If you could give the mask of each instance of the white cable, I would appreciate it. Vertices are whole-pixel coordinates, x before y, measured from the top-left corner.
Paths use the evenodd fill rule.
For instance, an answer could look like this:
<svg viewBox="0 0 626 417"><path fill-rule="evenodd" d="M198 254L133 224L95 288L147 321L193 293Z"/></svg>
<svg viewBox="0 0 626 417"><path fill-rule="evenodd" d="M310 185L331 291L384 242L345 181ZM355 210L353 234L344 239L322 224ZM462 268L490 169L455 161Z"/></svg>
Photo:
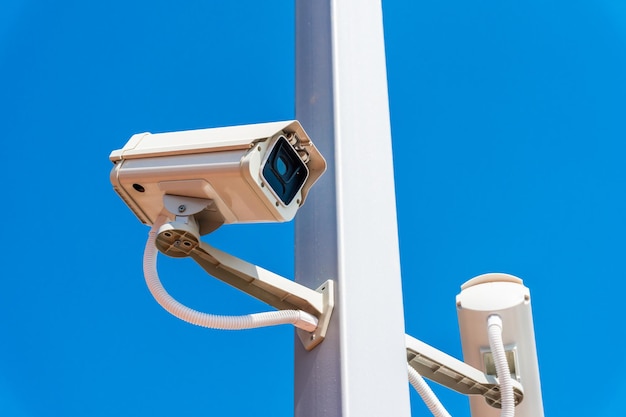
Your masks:
<svg viewBox="0 0 626 417"><path fill-rule="evenodd" d="M451 417L430 387L423 378L414 368L407 363L409 380L411 384L416 390L432 413L436 417Z"/></svg>
<svg viewBox="0 0 626 417"><path fill-rule="evenodd" d="M144 253L143 264L144 276L149 290L158 303L167 311L181 320L203 327L225 330L239 330L285 324L291 324L306 331L311 332L317 328L318 321L316 317L306 312L298 310L283 310L239 316L223 316L204 313L194 310L182 304L169 295L162 285L158 276L156 259L158 251L155 245L157 232L166 219L160 217L154 224L149 234Z"/></svg>
<svg viewBox="0 0 626 417"><path fill-rule="evenodd" d="M501 417L514 417L515 412L514 395L512 380L506 356L502 338L502 321L500 315L493 314L488 317L488 333L489 343L495 363L498 381L500 385L501 403Z"/></svg>

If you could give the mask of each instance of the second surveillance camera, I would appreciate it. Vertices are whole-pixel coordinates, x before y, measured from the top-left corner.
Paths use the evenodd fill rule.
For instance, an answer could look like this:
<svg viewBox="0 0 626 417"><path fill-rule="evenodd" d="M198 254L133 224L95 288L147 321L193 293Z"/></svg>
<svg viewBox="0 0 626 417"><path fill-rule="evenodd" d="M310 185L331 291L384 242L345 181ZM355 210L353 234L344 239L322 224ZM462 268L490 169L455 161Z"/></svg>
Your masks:
<svg viewBox="0 0 626 417"><path fill-rule="evenodd" d="M189 197L211 201L199 216L201 234L205 234L225 223L282 222L291 220L304 201L310 188L326 169L325 161L298 121L279 122L154 134L146 133L134 135L123 148L112 152L109 158L114 164L111 174L111 181L117 193L143 223L151 225L161 213L171 218L179 213L164 209L164 196Z"/></svg>

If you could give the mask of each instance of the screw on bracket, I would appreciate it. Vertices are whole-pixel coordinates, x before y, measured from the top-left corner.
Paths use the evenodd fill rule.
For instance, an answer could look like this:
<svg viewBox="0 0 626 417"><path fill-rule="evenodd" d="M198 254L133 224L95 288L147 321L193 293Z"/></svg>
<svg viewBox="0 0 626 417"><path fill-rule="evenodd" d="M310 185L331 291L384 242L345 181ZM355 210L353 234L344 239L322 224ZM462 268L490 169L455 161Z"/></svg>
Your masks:
<svg viewBox="0 0 626 417"><path fill-rule="evenodd" d="M186 206L184 205L179 205L178 207L178 211L181 213L185 212L186 210Z"/></svg>

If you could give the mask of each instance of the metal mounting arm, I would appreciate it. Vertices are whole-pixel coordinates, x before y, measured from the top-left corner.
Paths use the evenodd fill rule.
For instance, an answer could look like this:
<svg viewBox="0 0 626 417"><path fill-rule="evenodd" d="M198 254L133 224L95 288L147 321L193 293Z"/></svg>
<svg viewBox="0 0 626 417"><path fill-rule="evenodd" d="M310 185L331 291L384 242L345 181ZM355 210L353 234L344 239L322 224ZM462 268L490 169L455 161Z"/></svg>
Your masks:
<svg viewBox="0 0 626 417"><path fill-rule="evenodd" d="M482 395L491 406L500 408L500 396L499 385L494 376L487 375L475 368L427 344L405 334L406 341L407 357L408 364L424 377L465 395ZM522 400L524 395L522 386L519 382L513 381L515 404L519 404Z"/></svg>
<svg viewBox="0 0 626 417"><path fill-rule="evenodd" d="M176 217L175 221L164 225L159 231L155 245L161 252L173 257L190 257L195 261L210 275L280 310L302 310L318 318L317 328L310 333L298 328L297 333L306 350L311 350L324 339L328 326L334 305L334 282L330 279L320 286L316 291L295 282L219 250L200 240L195 217L196 213L211 205L212 201L198 198L164 195L165 206L171 213L175 208L186 215Z"/></svg>

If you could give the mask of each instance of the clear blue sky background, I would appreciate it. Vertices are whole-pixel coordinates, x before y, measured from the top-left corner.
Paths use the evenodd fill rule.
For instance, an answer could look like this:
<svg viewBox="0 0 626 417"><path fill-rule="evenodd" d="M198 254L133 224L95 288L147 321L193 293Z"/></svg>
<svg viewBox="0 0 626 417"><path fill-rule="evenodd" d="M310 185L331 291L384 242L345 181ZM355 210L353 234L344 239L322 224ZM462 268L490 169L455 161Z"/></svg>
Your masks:
<svg viewBox="0 0 626 417"><path fill-rule="evenodd" d="M293 408L293 329L286 326L235 333L199 329L169 316L152 300L142 279L141 258L147 231L113 192L109 182L109 154L136 132L157 132L290 119L294 117L294 4L289 1L105 1L3 1L0 10L0 132L3 163L0 316L0 415L18 417L61 416L291 416ZM401 1L383 1L400 241L407 332L461 358L454 299L464 281L481 273L497 271L519 275L532 292L545 410L548 416L623 416L625 327L622 319L626 277L625 247L626 217L626 6L622 0L529 0L524 2L439 0ZM264 306L207 276L190 262L160 258L160 271L170 293L196 308L217 313L245 313L265 310ZM212 244L286 276L293 276L293 224L225 227L207 238ZM466 398L444 389L436 389L453 416L470 416ZM430 415L418 397L412 392L413 416Z"/></svg>

